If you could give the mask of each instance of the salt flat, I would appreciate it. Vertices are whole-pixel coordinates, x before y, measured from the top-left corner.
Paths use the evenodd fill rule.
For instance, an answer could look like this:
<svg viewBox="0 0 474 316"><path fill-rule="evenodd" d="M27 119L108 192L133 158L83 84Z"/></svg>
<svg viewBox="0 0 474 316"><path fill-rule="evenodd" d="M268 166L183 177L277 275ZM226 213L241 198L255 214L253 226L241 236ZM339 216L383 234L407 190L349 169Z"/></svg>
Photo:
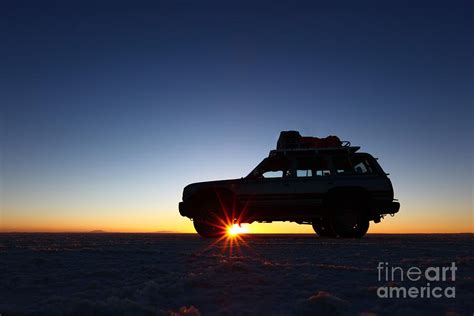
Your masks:
<svg viewBox="0 0 474 316"><path fill-rule="evenodd" d="M359 240L342 240L320 239L312 235L250 235L231 247L228 241L215 242L202 239L193 234L0 234L0 315L37 314L60 315L65 314L156 315L173 313L191 315L235 314L239 315L254 314L277 315L300 314L326 314L357 315L361 313L390 314L472 315L474 311L474 274L473 235L369 235ZM392 282L377 279L379 261L407 269L414 266L424 269L428 267L446 266L455 262L457 268L455 281L431 282L430 286L455 287L456 298L378 298L378 288L386 286L424 286L427 281L413 282L408 280Z"/></svg>

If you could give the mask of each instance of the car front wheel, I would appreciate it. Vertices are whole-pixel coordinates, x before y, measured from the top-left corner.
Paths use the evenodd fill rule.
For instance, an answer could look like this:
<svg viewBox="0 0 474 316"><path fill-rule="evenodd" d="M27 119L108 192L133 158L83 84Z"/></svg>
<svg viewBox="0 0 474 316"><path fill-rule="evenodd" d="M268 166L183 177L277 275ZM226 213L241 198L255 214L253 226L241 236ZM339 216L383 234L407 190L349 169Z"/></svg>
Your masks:
<svg viewBox="0 0 474 316"><path fill-rule="evenodd" d="M217 225L202 220L198 220L196 219L192 222L194 223L194 227L196 231L201 237L210 238L217 238L222 236L225 234L225 230L224 230Z"/></svg>

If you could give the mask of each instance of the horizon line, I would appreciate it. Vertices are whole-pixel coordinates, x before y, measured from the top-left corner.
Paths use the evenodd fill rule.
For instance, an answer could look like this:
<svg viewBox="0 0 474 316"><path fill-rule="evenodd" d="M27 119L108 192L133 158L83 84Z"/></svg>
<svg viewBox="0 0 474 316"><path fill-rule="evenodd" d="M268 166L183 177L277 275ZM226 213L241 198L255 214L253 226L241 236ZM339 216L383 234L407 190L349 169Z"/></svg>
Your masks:
<svg viewBox="0 0 474 316"><path fill-rule="evenodd" d="M143 232L137 231L133 232L119 231L0 231L0 234L42 234L40 233L49 234L115 234L149 234L172 235L199 235L195 232L181 232L167 231ZM474 232L386 232L382 233L367 233L367 235L433 235L449 235L470 234L474 234ZM241 235L316 235L313 233L308 233L272 232L263 232L261 233L246 233Z"/></svg>

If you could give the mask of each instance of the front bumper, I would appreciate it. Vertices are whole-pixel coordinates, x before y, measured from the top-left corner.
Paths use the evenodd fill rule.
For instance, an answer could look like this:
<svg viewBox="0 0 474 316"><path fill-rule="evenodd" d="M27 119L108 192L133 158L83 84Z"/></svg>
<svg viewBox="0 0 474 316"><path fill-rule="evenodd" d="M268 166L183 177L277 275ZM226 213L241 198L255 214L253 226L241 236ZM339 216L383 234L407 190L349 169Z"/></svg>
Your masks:
<svg viewBox="0 0 474 316"><path fill-rule="evenodd" d="M184 202L179 202L178 209L179 207L179 213L183 216L189 216L189 212L188 203Z"/></svg>

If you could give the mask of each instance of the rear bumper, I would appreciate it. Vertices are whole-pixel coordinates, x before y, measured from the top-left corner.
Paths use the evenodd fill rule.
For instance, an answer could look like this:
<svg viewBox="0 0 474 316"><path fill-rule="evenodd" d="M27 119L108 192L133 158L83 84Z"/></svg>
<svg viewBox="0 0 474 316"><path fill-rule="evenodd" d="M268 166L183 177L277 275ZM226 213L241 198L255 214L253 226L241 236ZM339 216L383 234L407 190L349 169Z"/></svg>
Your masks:
<svg viewBox="0 0 474 316"><path fill-rule="evenodd" d="M394 214L398 212L400 208L400 203L395 201L392 201L388 202L383 202L375 203L372 207L372 208L376 213L381 214Z"/></svg>

